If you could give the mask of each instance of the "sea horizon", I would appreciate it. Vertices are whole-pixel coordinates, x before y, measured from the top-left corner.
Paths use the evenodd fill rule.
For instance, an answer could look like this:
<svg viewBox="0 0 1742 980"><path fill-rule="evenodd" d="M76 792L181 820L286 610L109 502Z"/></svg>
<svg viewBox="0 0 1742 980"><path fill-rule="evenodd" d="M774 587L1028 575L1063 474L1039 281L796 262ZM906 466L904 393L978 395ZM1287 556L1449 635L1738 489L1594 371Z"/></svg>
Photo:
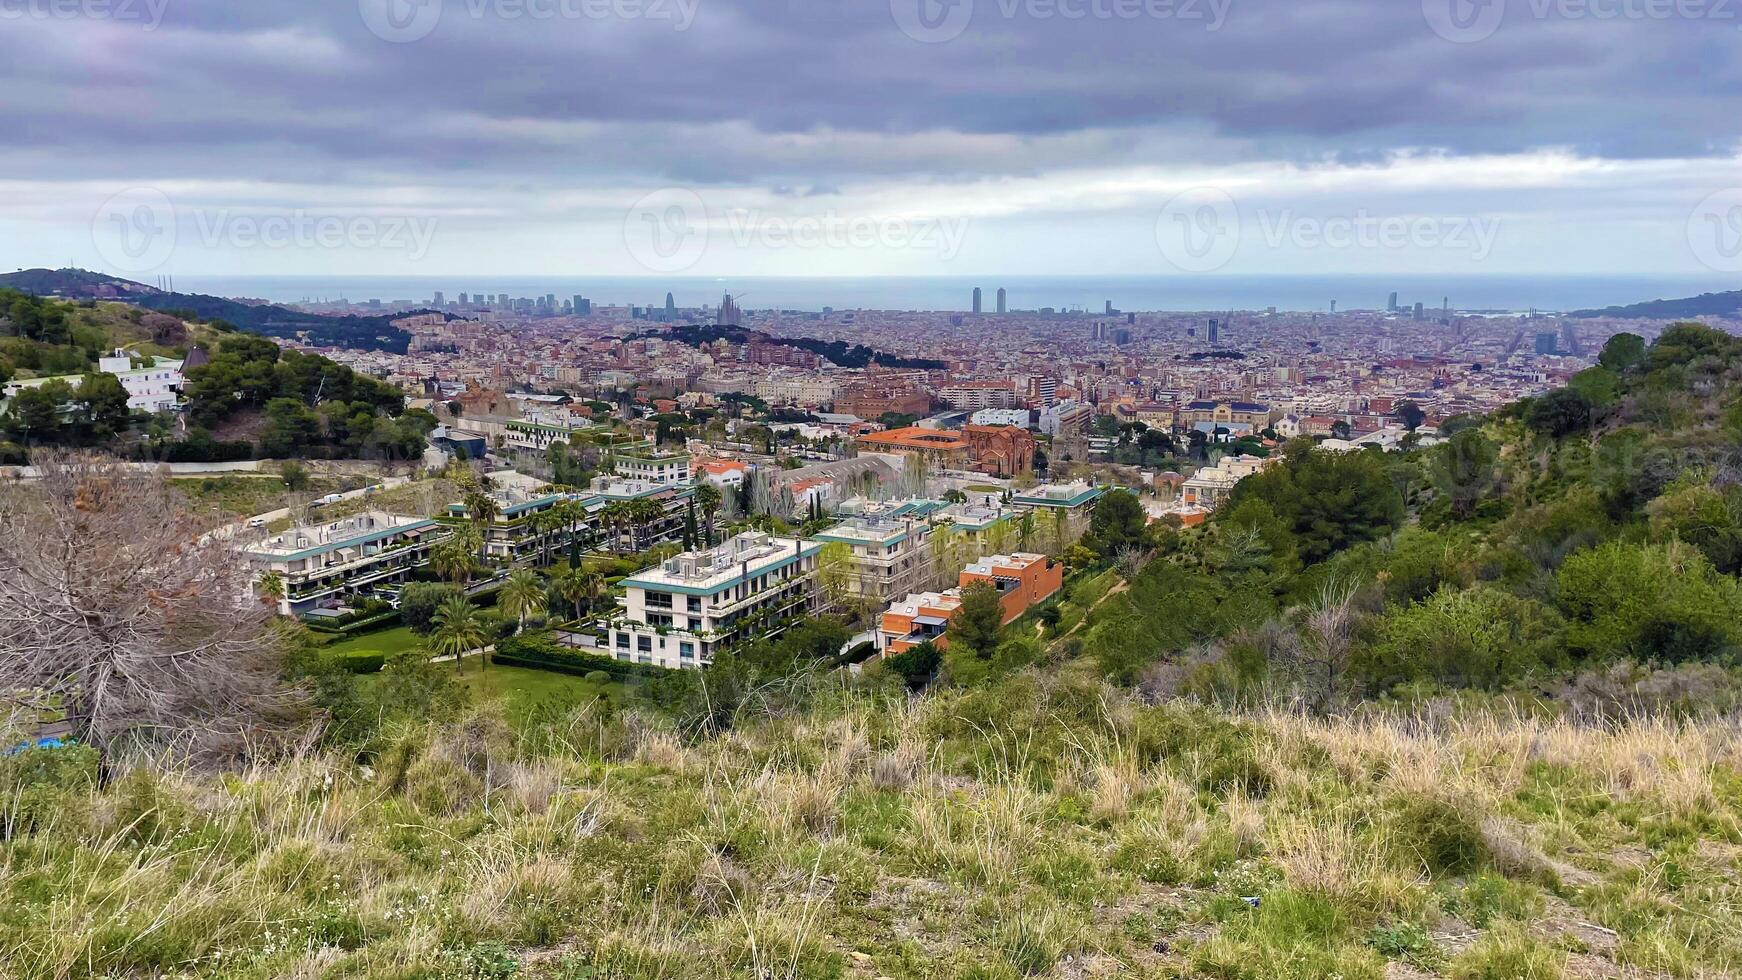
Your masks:
<svg viewBox="0 0 1742 980"><path fill-rule="evenodd" d="M1328 312L1334 300L1338 311L1385 309L1390 293L1397 292L1399 305L1439 309L1443 302L1456 310L1565 312L1742 288L1742 283L1719 276L1293 275L1112 276L875 276L847 277L553 276L176 276L173 284L178 291L285 303L430 301L439 289L450 302L466 294L507 292L515 298L554 294L562 301L580 294L596 305L661 305L668 290L680 308L712 307L728 291L748 310L857 310L969 312L973 287L981 288L983 312L995 312L997 289L1005 288L1009 310L1071 310L1100 315L1109 303L1120 312L1188 312L1247 311Z"/></svg>

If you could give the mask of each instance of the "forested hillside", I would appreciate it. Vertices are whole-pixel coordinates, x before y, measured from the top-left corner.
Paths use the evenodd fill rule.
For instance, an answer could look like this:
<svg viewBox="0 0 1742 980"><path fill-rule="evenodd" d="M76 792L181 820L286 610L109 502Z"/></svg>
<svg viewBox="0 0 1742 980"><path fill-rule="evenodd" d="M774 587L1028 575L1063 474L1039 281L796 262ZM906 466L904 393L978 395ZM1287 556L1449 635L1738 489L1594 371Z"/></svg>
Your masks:
<svg viewBox="0 0 1742 980"><path fill-rule="evenodd" d="M116 675L124 693L176 667L199 671L218 644L232 667L145 705L107 699L83 746L0 756L0 963L19 978L184 977L597 978L1455 978L1717 977L1742 975L1742 742L1738 733L1742 411L1742 341L1685 324L1649 346L1622 335L1567 389L1458 425L1446 444L1399 454L1330 454L1299 442L1198 529L1144 523L1135 498L1112 492L1100 503L1062 595L1005 627L976 611L950 623L948 650L920 648L857 673L837 668L846 628L822 618L682 675L608 661L580 701L510 690L508 702L478 695L501 665L433 663L416 649L369 676L352 675L305 631L259 616L200 616L206 598L237 587L191 548L163 560L178 586L124 607L131 629L173 620L187 655ZM167 491L76 468L47 496L0 486L0 570L72 567L108 583L136 572L84 545L97 533L128 541L169 540ZM55 587L0 593L0 611L53 610L40 621L0 615L0 634L65 654L15 661L14 688L83 693L75 678L108 661L111 617L63 614L126 592Z"/></svg>
<svg viewBox="0 0 1742 980"><path fill-rule="evenodd" d="M119 303L67 302L0 289L0 381L64 375L74 380L24 389L0 410L0 462L22 462L31 447L87 447L152 459L204 461L273 457L337 456L406 459L419 455L434 418L425 412L405 413L405 399L397 388L360 375L326 358L282 350L270 340L240 332L222 321L200 322ZM139 357L160 356L179 360L196 347L206 352L209 363L186 372L183 417L129 415L126 392L113 376L94 373L98 358L120 347Z"/></svg>

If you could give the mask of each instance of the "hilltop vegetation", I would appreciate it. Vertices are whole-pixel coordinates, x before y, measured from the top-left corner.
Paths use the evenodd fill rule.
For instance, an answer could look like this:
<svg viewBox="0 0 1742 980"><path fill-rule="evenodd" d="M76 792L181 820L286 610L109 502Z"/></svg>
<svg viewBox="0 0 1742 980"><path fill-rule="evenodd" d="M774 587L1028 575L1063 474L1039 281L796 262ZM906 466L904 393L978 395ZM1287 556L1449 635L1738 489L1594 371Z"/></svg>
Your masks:
<svg viewBox="0 0 1742 980"><path fill-rule="evenodd" d="M426 412L406 413L404 397L395 387L360 375L323 357L282 350L270 340L238 332L225 322L200 323L117 303L71 303L0 289L0 380L60 375L83 376L78 382L51 383L22 391L0 417L0 428L13 442L0 445L0 458L22 460L28 446L100 447L152 459L205 461L273 457L346 456L401 459L417 457L435 420ZM171 419L129 415L126 391L113 377L94 373L98 358L120 347L136 355L182 358L195 345L207 351L209 363L185 372L185 432Z"/></svg>
<svg viewBox="0 0 1742 980"><path fill-rule="evenodd" d="M814 977L1499 978L1735 976L1742 971L1742 746L1737 733L1742 481L1742 341L1700 326L1676 326L1651 345L1623 334L1567 389L1458 425L1447 443L1406 453L1332 455L1297 442L1198 529L1143 524L1132 497L1113 492L1096 512L1063 595L1012 624L952 624L950 648L847 672L832 669L844 629L818 620L731 655L707 673L650 678L633 670L608 700L550 696L509 709L469 697L454 668L411 652L361 681L295 631L266 639L321 729L276 751L242 751L223 772L185 771L93 749L33 750L1 758L0 957L17 977L717 978Z"/></svg>
<svg viewBox="0 0 1742 980"><path fill-rule="evenodd" d="M185 320L220 321L243 331L283 339L302 339L314 346L355 348L405 353L411 335L391 324L401 314L329 316L307 313L272 304L244 302L210 295L172 292L133 281L79 269L33 269L0 275L0 290L17 290L37 296L54 296L85 300L121 297L143 309L161 312Z"/></svg>

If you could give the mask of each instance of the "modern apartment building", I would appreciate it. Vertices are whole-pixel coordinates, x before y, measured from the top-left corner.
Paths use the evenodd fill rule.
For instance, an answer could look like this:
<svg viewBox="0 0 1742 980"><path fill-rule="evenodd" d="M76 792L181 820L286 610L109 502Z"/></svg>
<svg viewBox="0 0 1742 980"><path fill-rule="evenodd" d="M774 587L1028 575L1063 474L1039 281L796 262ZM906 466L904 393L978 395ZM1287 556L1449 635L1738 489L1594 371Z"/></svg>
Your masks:
<svg viewBox="0 0 1742 980"><path fill-rule="evenodd" d="M946 647L948 623L960 610L962 590L977 583L988 583L998 591L1004 624L1009 624L1035 605L1048 599L1062 588L1064 571L1062 564L1040 554L1016 553L990 556L970 564L961 571L957 587L943 592L913 593L893 603L883 614L874 641L883 657L899 654L923 642Z"/></svg>
<svg viewBox="0 0 1742 980"><path fill-rule="evenodd" d="M851 550L843 583L844 594L853 601L880 606L923 585L931 573L932 556L927 547L934 527L923 515L911 514L902 517L860 516L850 517L811 537L811 541L822 545L839 544Z"/></svg>
<svg viewBox="0 0 1742 980"><path fill-rule="evenodd" d="M651 442L643 442L631 446L612 449L611 454L616 473L626 479L666 485L688 484L691 473L691 460L687 451L662 449Z"/></svg>
<svg viewBox="0 0 1742 980"><path fill-rule="evenodd" d="M816 556L821 544L763 533L744 533L714 548L684 553L623 580L622 612L611 622L607 644L609 654L618 659L673 668L700 668L712 663L717 654L739 644L778 634L797 617L817 611L820 601L816 579Z"/></svg>
<svg viewBox="0 0 1742 980"><path fill-rule="evenodd" d="M1183 505L1212 509L1227 499L1236 484L1247 476L1260 471L1272 463L1273 459L1244 455L1222 456L1213 467L1201 468L1182 484L1180 500Z"/></svg>
<svg viewBox="0 0 1742 980"><path fill-rule="evenodd" d="M1106 492L1106 487L1077 481L1063 484L1042 484L1014 495L1010 501L1020 523L1025 514L1032 514L1036 540L1051 540L1054 547L1060 550L1077 540L1087 530L1095 501Z"/></svg>
<svg viewBox="0 0 1742 980"><path fill-rule="evenodd" d="M242 552L258 577L276 572L285 590L278 609L283 615L301 615L323 606L336 605L371 588L404 580L412 570L427 564L431 545L449 535L447 529L435 520L397 516L374 510L322 525L297 527L272 537Z"/></svg>

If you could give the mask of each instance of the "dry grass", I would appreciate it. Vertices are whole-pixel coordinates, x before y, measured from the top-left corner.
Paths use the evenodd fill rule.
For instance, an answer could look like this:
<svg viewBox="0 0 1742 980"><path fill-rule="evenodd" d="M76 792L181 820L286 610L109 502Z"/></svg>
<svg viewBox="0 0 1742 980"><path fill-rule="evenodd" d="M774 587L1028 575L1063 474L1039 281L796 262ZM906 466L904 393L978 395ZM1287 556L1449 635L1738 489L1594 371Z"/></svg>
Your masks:
<svg viewBox="0 0 1742 980"><path fill-rule="evenodd" d="M1184 705L1138 706L1105 689L1027 679L995 692L951 692L911 701L852 694L807 717L766 722L705 743L688 742L648 715L562 718L535 741L484 716L440 731L409 732L367 767L341 755L312 753L221 778L138 770L97 789L28 755L1 761L9 834L0 844L0 975L28 980L99 977L655 977L1376 975L1388 956L1404 976L1734 975L1742 971L1742 823L1736 728L1731 722L1640 719L1602 730L1508 712L1318 719L1278 712L1239 718Z"/></svg>

